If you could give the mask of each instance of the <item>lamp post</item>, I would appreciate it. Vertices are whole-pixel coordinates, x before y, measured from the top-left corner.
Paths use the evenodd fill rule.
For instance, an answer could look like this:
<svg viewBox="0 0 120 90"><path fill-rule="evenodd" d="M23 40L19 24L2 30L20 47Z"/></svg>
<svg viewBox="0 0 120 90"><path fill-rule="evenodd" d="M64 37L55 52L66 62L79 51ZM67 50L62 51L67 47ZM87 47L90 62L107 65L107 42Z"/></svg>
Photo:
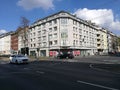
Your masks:
<svg viewBox="0 0 120 90"><path fill-rule="evenodd" d="M40 48L37 48L37 53L38 53L37 57L39 57L39 52Z"/></svg>

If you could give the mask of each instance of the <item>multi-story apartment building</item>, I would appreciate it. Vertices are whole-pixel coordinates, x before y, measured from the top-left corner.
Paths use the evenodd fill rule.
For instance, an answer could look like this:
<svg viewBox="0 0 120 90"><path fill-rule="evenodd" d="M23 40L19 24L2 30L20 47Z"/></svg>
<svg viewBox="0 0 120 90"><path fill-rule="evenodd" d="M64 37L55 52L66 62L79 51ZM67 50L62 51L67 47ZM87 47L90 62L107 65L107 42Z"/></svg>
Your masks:
<svg viewBox="0 0 120 90"><path fill-rule="evenodd" d="M56 54L57 53L61 52L63 53L67 52L71 52L75 55L77 56L82 55L93 55L96 51L97 53L97 36L96 34L98 30L96 26L93 24L87 21L85 21L76 17L76 16L64 11L62 11L44 18L37 21L30 26L30 45L29 43L30 50L30 54L36 54L40 56L47 56L51 55L51 56Z"/></svg>
<svg viewBox="0 0 120 90"><path fill-rule="evenodd" d="M14 32L11 32L7 33L0 35L0 55L7 55L11 54L11 34Z"/></svg>

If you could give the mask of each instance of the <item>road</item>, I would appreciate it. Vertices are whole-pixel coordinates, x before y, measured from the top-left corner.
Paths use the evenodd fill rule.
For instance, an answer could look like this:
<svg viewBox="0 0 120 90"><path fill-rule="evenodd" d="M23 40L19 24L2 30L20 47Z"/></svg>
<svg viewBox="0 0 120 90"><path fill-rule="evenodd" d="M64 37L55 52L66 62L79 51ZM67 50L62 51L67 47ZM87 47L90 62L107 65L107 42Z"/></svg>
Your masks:
<svg viewBox="0 0 120 90"><path fill-rule="evenodd" d="M0 66L0 90L120 90L120 74L118 73L109 72L102 70L101 70L94 68L93 64L91 63L73 62L57 61L36 61L28 64L14 65L16 64L1 63Z"/></svg>

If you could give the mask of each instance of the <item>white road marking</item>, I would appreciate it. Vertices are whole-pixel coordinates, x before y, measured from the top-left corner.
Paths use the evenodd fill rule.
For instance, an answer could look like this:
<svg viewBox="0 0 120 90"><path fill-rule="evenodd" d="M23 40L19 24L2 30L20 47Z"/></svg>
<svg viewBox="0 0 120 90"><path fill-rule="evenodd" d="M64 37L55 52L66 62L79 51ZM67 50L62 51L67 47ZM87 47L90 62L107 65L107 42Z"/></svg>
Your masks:
<svg viewBox="0 0 120 90"><path fill-rule="evenodd" d="M119 90L119 89L108 87L101 85L91 83L78 80L78 81L76 82L81 83L93 86L105 89L112 90Z"/></svg>
<svg viewBox="0 0 120 90"><path fill-rule="evenodd" d="M93 64L90 64L89 67L92 68L93 68Z"/></svg>
<svg viewBox="0 0 120 90"><path fill-rule="evenodd" d="M31 68L22 68L25 70L29 70Z"/></svg>
<svg viewBox="0 0 120 90"><path fill-rule="evenodd" d="M7 62L0 62L0 64L7 64Z"/></svg>
<svg viewBox="0 0 120 90"><path fill-rule="evenodd" d="M44 74L45 72L40 71L36 71L37 73Z"/></svg>

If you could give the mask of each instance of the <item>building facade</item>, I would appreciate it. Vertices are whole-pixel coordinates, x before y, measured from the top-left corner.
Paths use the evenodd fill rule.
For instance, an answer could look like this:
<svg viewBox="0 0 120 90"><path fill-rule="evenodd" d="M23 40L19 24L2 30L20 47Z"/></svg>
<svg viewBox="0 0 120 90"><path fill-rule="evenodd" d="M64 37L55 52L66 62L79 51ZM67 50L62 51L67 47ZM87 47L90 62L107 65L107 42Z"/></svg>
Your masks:
<svg viewBox="0 0 120 90"><path fill-rule="evenodd" d="M29 29L30 35L30 40L29 38L30 45L29 43L30 50L30 54L33 55L35 54L39 56L53 56L57 54L58 53L62 53L71 52L76 56L78 56L83 55L81 56L88 55L94 55L97 51L97 38L96 34L98 30L96 26L93 24L87 21L85 21L76 17L76 16L64 11L62 11L47 17L39 20L35 22L35 23L30 26L30 31Z"/></svg>

